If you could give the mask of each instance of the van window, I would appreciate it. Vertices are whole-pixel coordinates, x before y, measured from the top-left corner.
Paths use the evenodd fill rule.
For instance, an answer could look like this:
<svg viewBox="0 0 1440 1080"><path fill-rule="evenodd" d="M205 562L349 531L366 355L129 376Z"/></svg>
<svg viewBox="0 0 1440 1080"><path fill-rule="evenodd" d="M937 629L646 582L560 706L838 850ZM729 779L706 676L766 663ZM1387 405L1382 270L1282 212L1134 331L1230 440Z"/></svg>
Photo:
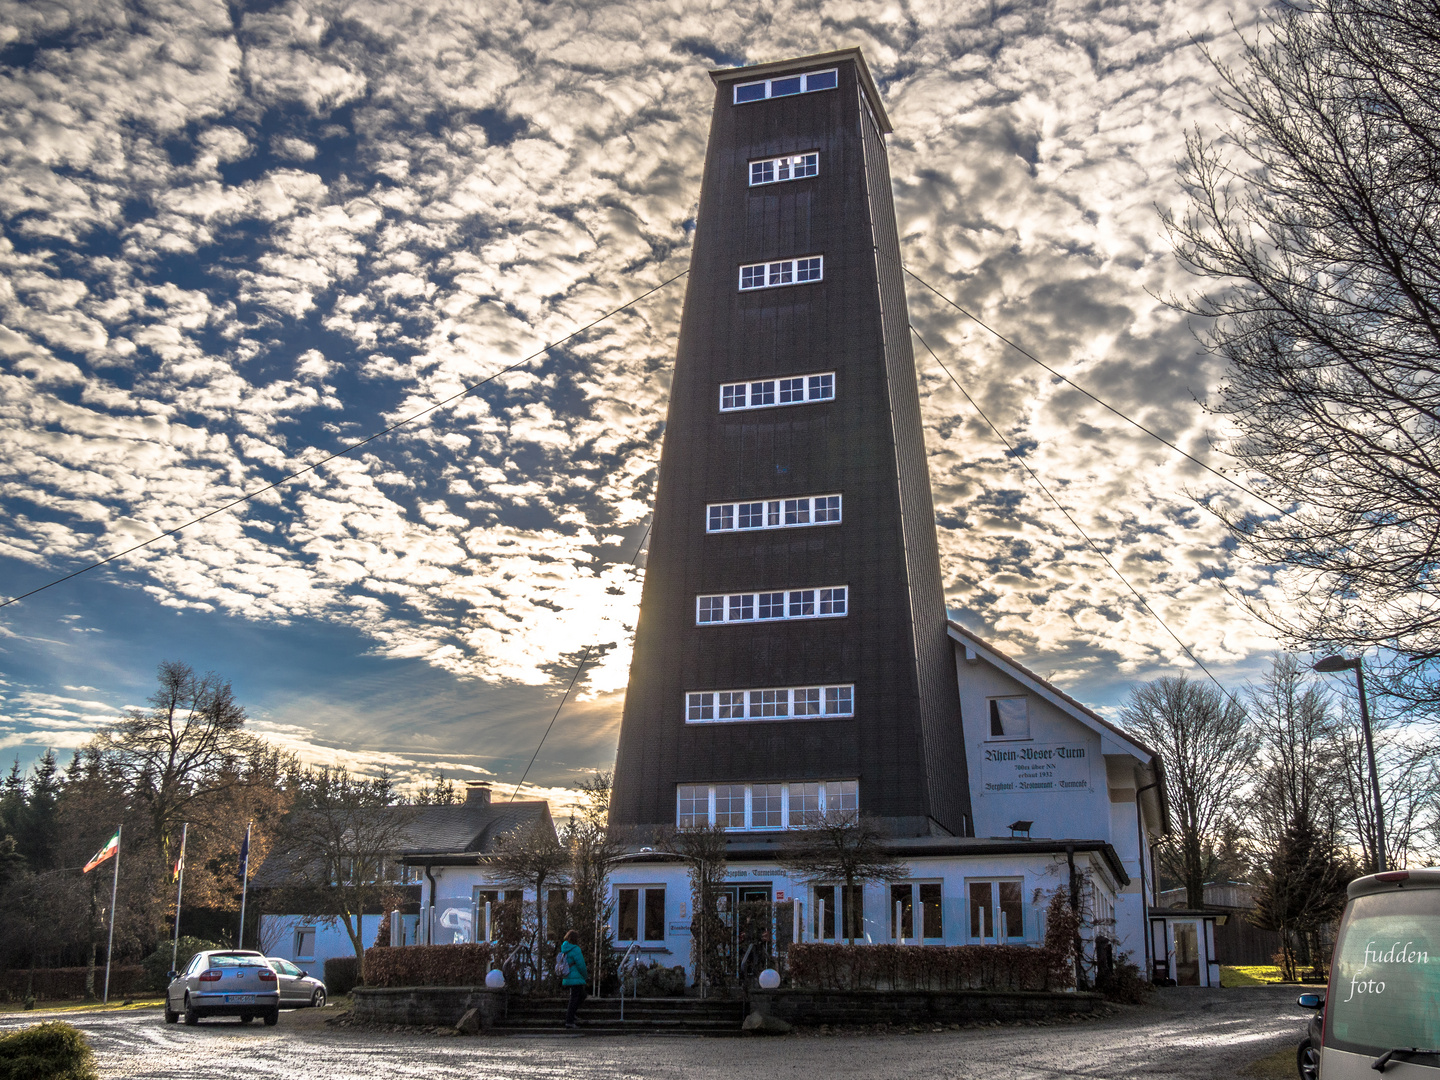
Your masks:
<svg viewBox="0 0 1440 1080"><path fill-rule="evenodd" d="M1399 889L1356 898L1346 911L1336 945L1335 961L1327 995L1325 1047L1358 1054L1377 1055L1398 1047L1434 1047L1440 1027L1440 889Z"/></svg>

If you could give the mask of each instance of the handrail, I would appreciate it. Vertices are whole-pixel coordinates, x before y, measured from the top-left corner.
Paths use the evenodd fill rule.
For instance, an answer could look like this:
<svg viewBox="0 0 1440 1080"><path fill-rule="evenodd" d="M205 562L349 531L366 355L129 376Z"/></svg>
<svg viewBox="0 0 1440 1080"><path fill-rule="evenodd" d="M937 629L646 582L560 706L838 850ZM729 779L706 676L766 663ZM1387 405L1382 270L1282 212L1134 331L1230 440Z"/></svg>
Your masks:
<svg viewBox="0 0 1440 1080"><path fill-rule="evenodd" d="M626 950L617 965L617 972L620 982L620 1021L624 1021L624 981L627 968L634 969L638 964L638 959L631 959L639 950L639 942L632 942ZM638 998L638 982L632 996Z"/></svg>

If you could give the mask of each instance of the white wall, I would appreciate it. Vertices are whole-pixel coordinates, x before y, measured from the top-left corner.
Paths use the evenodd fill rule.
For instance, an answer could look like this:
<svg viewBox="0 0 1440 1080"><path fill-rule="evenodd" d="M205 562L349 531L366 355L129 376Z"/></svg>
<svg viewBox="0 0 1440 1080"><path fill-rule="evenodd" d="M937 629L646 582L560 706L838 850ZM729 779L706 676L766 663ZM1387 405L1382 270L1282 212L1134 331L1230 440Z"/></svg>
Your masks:
<svg viewBox="0 0 1440 1080"><path fill-rule="evenodd" d="M355 955L353 944L342 923L329 924L311 917L295 915L262 915L260 931L260 942L267 955L289 960L316 977L324 979L324 960L334 957L351 957ZM362 944L367 948L373 944L380 927L381 915L367 915L362 918ZM314 948L310 954L302 956L296 952L297 937L296 930L302 927L314 927Z"/></svg>

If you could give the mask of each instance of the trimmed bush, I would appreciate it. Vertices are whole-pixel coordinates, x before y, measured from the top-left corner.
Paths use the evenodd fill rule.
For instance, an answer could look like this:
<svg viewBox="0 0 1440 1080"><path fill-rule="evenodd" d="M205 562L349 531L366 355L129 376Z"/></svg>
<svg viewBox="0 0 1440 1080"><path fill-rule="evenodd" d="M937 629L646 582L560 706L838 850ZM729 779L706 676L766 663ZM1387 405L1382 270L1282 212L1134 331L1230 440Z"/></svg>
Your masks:
<svg viewBox="0 0 1440 1080"><path fill-rule="evenodd" d="M327 958L324 963L324 980L328 994L332 996L342 996L350 993L359 980L359 968L358 957L352 955Z"/></svg>
<svg viewBox="0 0 1440 1080"><path fill-rule="evenodd" d="M1011 945L921 946L881 944L854 945L809 943L790 945L788 965L792 986L841 990L875 989L1044 991L1069 987L1068 956L1058 956L1050 949Z"/></svg>
<svg viewBox="0 0 1440 1080"><path fill-rule="evenodd" d="M37 1000L78 1000L83 998L87 968L83 967L38 969L33 972L23 968L0 972L0 1000L19 1001L26 997L27 989L33 986L33 994ZM145 975L143 967L139 965L117 965L111 969L110 994L111 999L128 997L143 992ZM102 993L105 973L103 962L95 970L95 992L97 997Z"/></svg>
<svg viewBox="0 0 1440 1080"><path fill-rule="evenodd" d="M492 951L490 945L479 943L399 947L367 950L365 960L365 985L374 987L482 985L492 965Z"/></svg>
<svg viewBox="0 0 1440 1080"><path fill-rule="evenodd" d="M0 1037L0 1080L98 1080L91 1050L82 1033L72 1025L59 1021L38 1024Z"/></svg>

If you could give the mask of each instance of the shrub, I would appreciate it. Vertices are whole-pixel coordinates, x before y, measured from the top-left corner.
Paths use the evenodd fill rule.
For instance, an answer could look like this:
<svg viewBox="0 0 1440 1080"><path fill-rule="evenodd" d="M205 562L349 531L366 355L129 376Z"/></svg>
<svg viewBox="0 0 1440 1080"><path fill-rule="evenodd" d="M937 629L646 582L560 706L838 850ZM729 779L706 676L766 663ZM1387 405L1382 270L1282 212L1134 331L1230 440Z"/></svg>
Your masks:
<svg viewBox="0 0 1440 1080"><path fill-rule="evenodd" d="M48 1022L32 1026L0 1037L0 1080L98 1080L91 1050L80 1030L64 1022Z"/></svg>
<svg viewBox="0 0 1440 1080"><path fill-rule="evenodd" d="M1129 1004L1139 1004L1143 999L1143 995L1154 987L1142 977L1141 969L1133 962L1130 952L1124 952L1117 956L1111 970L1101 975L1097 975L1096 989L1102 993L1107 1000Z"/></svg>
<svg viewBox="0 0 1440 1080"><path fill-rule="evenodd" d="M650 965L636 968L633 972L627 972L625 982L625 991L638 997L672 997L683 996L687 980L684 966L666 967L657 962L652 961Z"/></svg>
<svg viewBox="0 0 1440 1080"><path fill-rule="evenodd" d="M944 990L974 989L1038 991L1059 989L1069 985L1064 962L1058 963L1049 949L1009 945L925 946L804 943L790 945L788 962L792 985L825 989L911 989Z"/></svg>
<svg viewBox="0 0 1440 1080"><path fill-rule="evenodd" d="M324 963L324 980L328 994L332 996L342 996L350 993L359 980L359 966L357 957L352 955L328 958Z"/></svg>
<svg viewBox="0 0 1440 1080"><path fill-rule="evenodd" d="M492 965L492 948L486 943L402 947L368 950L365 959L365 981L367 986L382 987L417 986L481 986Z"/></svg>
<svg viewBox="0 0 1440 1080"><path fill-rule="evenodd" d="M172 943L166 942L143 960L141 966L144 972L143 988L157 992L163 991L168 985L167 972L171 969ZM225 948L220 944L189 936L180 937L175 955L175 969L183 971L196 953L207 950Z"/></svg>

